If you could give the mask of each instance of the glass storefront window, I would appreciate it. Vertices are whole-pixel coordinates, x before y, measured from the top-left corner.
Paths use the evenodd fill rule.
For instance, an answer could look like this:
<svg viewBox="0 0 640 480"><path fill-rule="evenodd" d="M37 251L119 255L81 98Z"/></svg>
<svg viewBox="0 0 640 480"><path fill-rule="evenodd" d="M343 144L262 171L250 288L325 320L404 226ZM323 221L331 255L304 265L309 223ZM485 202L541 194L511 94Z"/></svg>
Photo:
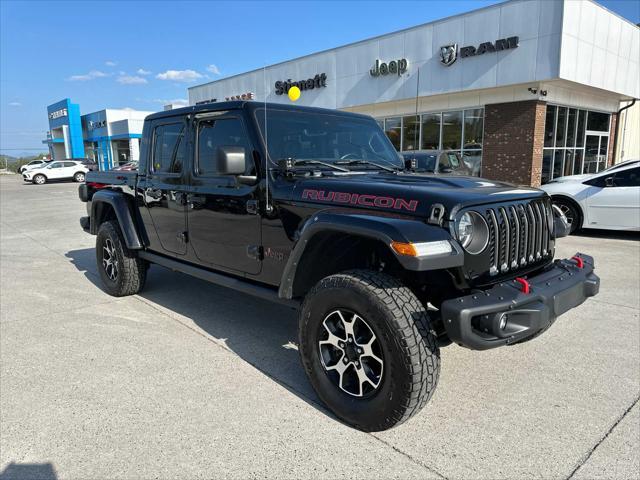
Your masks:
<svg viewBox="0 0 640 480"><path fill-rule="evenodd" d="M464 143L463 147L465 150L470 149L482 149L483 129L483 109L464 110Z"/></svg>
<svg viewBox="0 0 640 480"><path fill-rule="evenodd" d="M589 111L587 119L587 130L595 131L608 132L609 130L609 119L610 115L605 113Z"/></svg>
<svg viewBox="0 0 640 480"><path fill-rule="evenodd" d="M481 171L484 119L484 108L474 108L465 110L427 113L402 117L395 117L377 120L383 122L385 132L396 149L400 151L419 150L437 150L442 149L453 150L462 155L462 159L475 175L479 176Z"/></svg>
<svg viewBox="0 0 640 480"><path fill-rule="evenodd" d="M551 172L551 164L553 153L553 149L544 149L543 152L542 166L541 181L542 184L548 183L552 179Z"/></svg>
<svg viewBox="0 0 640 480"><path fill-rule="evenodd" d="M407 116L403 117L402 128L402 150L406 151L419 149L419 133L420 123L419 116L415 115L411 116Z"/></svg>
<svg viewBox="0 0 640 480"><path fill-rule="evenodd" d="M569 109L567 127L567 141L566 143L567 147L574 147L576 138L575 132L576 128L576 123L577 109Z"/></svg>
<svg viewBox="0 0 640 480"><path fill-rule="evenodd" d="M557 108L552 105L548 105L547 107L545 123L545 128L544 147L554 147L555 116Z"/></svg>
<svg viewBox="0 0 640 480"><path fill-rule="evenodd" d="M567 107L558 107L557 121L556 124L555 147L565 147L566 133Z"/></svg>
<svg viewBox="0 0 640 480"><path fill-rule="evenodd" d="M389 118L385 119L385 127L384 129L387 136L391 141L396 150L400 152L401 146L401 117L396 117L394 118Z"/></svg>
<svg viewBox="0 0 640 480"><path fill-rule="evenodd" d="M542 175L542 184L560 176L587 173L595 173L606 168L608 151L610 114L553 105L548 105L546 114L545 135L543 154Z"/></svg>
<svg viewBox="0 0 640 480"><path fill-rule="evenodd" d="M452 112L443 112L442 131L442 148L445 149L459 150L462 146L462 111L456 111Z"/></svg>
<svg viewBox="0 0 640 480"><path fill-rule="evenodd" d="M421 123L422 137L421 149L433 150L434 149L439 149L440 141L440 129L441 113L432 113L430 114L423 114Z"/></svg>

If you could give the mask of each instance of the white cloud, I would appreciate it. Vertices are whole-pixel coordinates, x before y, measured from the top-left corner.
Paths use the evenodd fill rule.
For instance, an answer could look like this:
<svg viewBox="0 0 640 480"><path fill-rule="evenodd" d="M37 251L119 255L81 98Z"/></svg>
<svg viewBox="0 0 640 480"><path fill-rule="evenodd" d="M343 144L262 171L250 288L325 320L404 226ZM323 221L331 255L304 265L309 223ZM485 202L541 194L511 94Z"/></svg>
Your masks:
<svg viewBox="0 0 640 480"><path fill-rule="evenodd" d="M86 81L91 80L96 78L100 78L108 76L107 74L101 71L97 70L93 70L86 74L77 75L73 75L66 79L69 81Z"/></svg>
<svg viewBox="0 0 640 480"><path fill-rule="evenodd" d="M111 61L107 61L106 60L105 65L111 67L115 67L117 64L117 62Z"/></svg>
<svg viewBox="0 0 640 480"><path fill-rule="evenodd" d="M138 76L122 75L120 75L116 80L118 83L128 85L144 84L148 83L146 79L142 77Z"/></svg>
<svg viewBox="0 0 640 480"><path fill-rule="evenodd" d="M186 70L168 70L165 72L159 74L155 77L161 80L165 80L183 82L191 82L199 79L203 77L203 75L193 70L188 69Z"/></svg>
<svg viewBox="0 0 640 480"><path fill-rule="evenodd" d="M23 105L19 102L15 101L13 102L9 102L8 106L18 107Z"/></svg>
<svg viewBox="0 0 640 480"><path fill-rule="evenodd" d="M211 64L205 69L209 72L215 75L220 75L220 71L218 67L214 64Z"/></svg>
<svg viewBox="0 0 640 480"><path fill-rule="evenodd" d="M146 70L140 68L135 72L139 75L149 75L153 72Z"/></svg>
<svg viewBox="0 0 640 480"><path fill-rule="evenodd" d="M158 103L163 105L167 105L170 104L179 107L187 106L189 103L187 99L154 99L153 102Z"/></svg>

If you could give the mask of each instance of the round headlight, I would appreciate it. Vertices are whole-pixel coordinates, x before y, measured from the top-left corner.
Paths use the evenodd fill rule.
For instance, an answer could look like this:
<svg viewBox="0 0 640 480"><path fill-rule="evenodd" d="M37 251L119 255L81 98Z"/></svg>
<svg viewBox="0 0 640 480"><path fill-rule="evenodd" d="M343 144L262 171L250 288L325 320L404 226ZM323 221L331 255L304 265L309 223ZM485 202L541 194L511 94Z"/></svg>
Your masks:
<svg viewBox="0 0 640 480"><path fill-rule="evenodd" d="M457 233L458 239L463 248L469 253L474 255L483 252L487 245L489 238L489 233L488 226L485 220L481 215L474 211L470 211L463 214L459 219L457 223Z"/></svg>
<svg viewBox="0 0 640 480"><path fill-rule="evenodd" d="M462 217L459 219L457 229L458 234L458 238L462 246L465 248L468 246L471 241L473 233L473 223L472 218L470 213L464 213Z"/></svg>

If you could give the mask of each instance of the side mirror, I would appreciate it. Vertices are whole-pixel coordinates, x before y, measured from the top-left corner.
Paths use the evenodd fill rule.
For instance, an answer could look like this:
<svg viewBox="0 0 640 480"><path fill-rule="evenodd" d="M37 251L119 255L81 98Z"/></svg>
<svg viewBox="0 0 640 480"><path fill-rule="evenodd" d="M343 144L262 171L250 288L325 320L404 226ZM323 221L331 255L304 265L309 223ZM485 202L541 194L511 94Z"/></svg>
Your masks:
<svg viewBox="0 0 640 480"><path fill-rule="evenodd" d="M216 155L217 171L220 175L243 175L247 168L245 151L244 147L234 146L222 146L217 149Z"/></svg>
<svg viewBox="0 0 640 480"><path fill-rule="evenodd" d="M614 179L613 177L607 177L605 180L605 186L608 187L613 187L615 186Z"/></svg>

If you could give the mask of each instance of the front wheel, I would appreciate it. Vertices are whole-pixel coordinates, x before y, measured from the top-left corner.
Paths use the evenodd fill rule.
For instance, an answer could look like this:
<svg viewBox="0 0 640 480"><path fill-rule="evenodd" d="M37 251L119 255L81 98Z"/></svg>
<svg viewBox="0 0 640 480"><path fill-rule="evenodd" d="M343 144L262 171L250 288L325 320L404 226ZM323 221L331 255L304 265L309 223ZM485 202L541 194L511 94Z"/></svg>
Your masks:
<svg viewBox="0 0 640 480"><path fill-rule="evenodd" d="M38 185L42 185L46 183L46 178L44 175L38 174L34 176L32 182Z"/></svg>
<svg viewBox="0 0 640 480"><path fill-rule="evenodd" d="M581 216L578 208L571 202L563 199L557 198L552 199L553 204L557 206L562 212L565 216L570 226L570 234L571 234L578 230L581 226Z"/></svg>
<svg viewBox="0 0 640 480"><path fill-rule="evenodd" d="M425 308L409 288L393 277L377 272L365 270L353 270L324 278L307 295L301 311L299 329L300 354L306 372L317 394L340 419L364 431L382 431L402 423L421 410L431 397L436 388L440 369L439 349Z"/></svg>
<svg viewBox="0 0 640 480"><path fill-rule="evenodd" d="M85 174L82 172L77 172L73 177L75 182L82 183L85 181Z"/></svg>
<svg viewBox="0 0 640 480"><path fill-rule="evenodd" d="M108 221L101 224L96 238L96 253L97 267L105 290L108 294L118 297L136 294L142 289L146 280L147 266L145 261L139 258L135 252L127 248L118 224L114 221Z"/></svg>

